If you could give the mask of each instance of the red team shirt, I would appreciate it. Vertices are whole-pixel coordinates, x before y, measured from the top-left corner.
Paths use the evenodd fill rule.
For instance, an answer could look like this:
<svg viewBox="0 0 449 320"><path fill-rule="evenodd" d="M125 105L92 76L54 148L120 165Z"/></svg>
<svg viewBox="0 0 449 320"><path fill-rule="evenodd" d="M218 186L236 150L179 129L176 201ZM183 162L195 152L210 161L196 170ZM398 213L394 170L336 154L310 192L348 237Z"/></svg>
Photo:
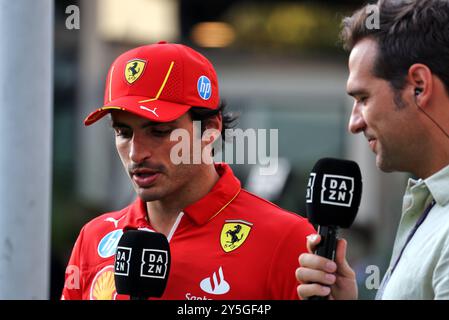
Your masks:
<svg viewBox="0 0 449 320"><path fill-rule="evenodd" d="M216 164L216 170L221 177L208 194L197 202L185 208L179 215L168 237L172 260L168 282L162 299L297 299L295 271L298 266L298 256L306 251L306 236L316 232L311 224L304 218L284 210L269 202L241 188L240 182L233 174L229 166L225 164ZM124 229L130 228L135 229L141 228L154 230L147 218L146 204L139 197L135 202L122 210L101 215L84 226L75 244L66 273L66 282L61 299L128 299L128 296L118 295L115 290L113 265L116 247Z"/></svg>

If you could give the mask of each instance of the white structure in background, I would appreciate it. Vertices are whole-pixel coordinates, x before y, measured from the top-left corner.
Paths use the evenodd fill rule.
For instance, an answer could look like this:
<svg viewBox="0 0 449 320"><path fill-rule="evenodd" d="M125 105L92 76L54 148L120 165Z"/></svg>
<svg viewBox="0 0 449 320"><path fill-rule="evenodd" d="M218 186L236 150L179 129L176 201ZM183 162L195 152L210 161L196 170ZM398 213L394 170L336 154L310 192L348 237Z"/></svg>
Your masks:
<svg viewBox="0 0 449 320"><path fill-rule="evenodd" d="M278 161L278 167L275 174L269 175L262 175L260 174L262 166L258 164L251 167L249 175L246 182L245 189L256 194L261 197L265 199L270 201L274 201L278 199L284 189L289 175L291 171L291 165L288 159L280 158L275 161Z"/></svg>
<svg viewBox="0 0 449 320"><path fill-rule="evenodd" d="M50 210L52 134L52 90L53 36L53 0L30 1L26 0L0 0L0 129L2 136L0 155L0 299L49 299L50 243Z"/></svg>

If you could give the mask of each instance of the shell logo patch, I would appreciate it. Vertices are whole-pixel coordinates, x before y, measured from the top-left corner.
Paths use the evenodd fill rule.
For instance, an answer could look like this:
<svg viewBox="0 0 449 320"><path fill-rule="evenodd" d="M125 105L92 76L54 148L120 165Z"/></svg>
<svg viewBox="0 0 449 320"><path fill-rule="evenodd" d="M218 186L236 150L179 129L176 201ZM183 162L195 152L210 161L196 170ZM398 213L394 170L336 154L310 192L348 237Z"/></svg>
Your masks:
<svg viewBox="0 0 449 320"><path fill-rule="evenodd" d="M226 220L223 226L220 237L220 241L222 249L226 252L230 252L240 247L246 240L250 232L253 224L242 220Z"/></svg>
<svg viewBox="0 0 449 320"><path fill-rule="evenodd" d="M139 79L141 75L142 75L146 65L146 60L136 59L135 59L128 61L125 67L124 73L126 81L130 84L134 83L135 81Z"/></svg>
<svg viewBox="0 0 449 320"><path fill-rule="evenodd" d="M90 300L116 300L117 294L115 285L114 274L114 267L111 265L105 267L96 274L91 286L90 295Z"/></svg>

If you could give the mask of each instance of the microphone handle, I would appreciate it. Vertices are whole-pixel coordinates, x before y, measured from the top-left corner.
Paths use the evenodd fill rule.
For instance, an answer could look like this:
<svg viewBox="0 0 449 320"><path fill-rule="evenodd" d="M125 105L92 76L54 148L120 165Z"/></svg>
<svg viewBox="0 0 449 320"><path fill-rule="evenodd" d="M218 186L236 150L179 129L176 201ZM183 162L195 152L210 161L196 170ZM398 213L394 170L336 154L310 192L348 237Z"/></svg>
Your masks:
<svg viewBox="0 0 449 320"><path fill-rule="evenodd" d="M335 260L335 256L337 239L337 235L338 227L334 226L324 226L318 225L318 232L321 236L321 240L316 249L314 253L317 255L324 257L331 260ZM311 300L328 300L328 296L325 297L321 296L313 296L308 299Z"/></svg>

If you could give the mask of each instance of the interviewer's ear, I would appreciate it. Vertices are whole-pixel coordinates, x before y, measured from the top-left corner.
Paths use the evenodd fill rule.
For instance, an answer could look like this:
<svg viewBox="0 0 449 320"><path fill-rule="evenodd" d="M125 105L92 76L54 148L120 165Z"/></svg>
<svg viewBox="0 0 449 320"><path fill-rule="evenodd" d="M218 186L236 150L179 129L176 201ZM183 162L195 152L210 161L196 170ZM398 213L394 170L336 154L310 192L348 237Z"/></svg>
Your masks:
<svg viewBox="0 0 449 320"><path fill-rule="evenodd" d="M410 85L412 92L411 92L414 98L416 103L421 107L425 107L430 99L431 94L433 90L433 76L431 71L426 65L417 63L412 65L409 69L408 74L408 81Z"/></svg>

